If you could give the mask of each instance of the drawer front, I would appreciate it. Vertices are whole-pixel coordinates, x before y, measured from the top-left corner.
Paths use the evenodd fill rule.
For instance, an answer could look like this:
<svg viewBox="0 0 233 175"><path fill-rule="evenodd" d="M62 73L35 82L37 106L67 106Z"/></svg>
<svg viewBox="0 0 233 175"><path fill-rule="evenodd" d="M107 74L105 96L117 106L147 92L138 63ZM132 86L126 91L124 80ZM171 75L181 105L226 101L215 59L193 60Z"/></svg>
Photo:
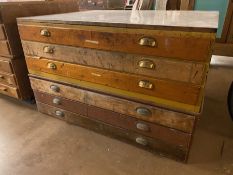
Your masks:
<svg viewBox="0 0 233 175"><path fill-rule="evenodd" d="M22 41L23 46L25 55L35 57L41 57L51 59L58 61L62 61L100 68L111 70L142 75L158 78L166 79L184 82L196 84L202 84L205 76L206 66L205 64L191 62L185 61L178 61L173 59L169 59L157 57L152 57L140 55L136 55L117 52L110 52L93 49L73 47L69 46L56 45L34 42L26 41Z"/></svg>
<svg viewBox="0 0 233 175"><path fill-rule="evenodd" d="M15 76L13 74L9 74L2 72L0 72L0 83L3 84L14 86L16 86Z"/></svg>
<svg viewBox="0 0 233 175"><path fill-rule="evenodd" d="M9 45L7 41L0 41L0 55L5 56L11 55L11 53Z"/></svg>
<svg viewBox="0 0 233 175"><path fill-rule="evenodd" d="M1 60L1 56L0 58L0 68L1 72L4 72L12 74L13 72L12 67L10 61Z"/></svg>
<svg viewBox="0 0 233 175"><path fill-rule="evenodd" d="M194 116L167 110L139 103L111 96L93 92L74 87L69 86L44 80L34 78L30 77L31 84L34 91L38 91L65 98L79 102L94 106L119 113L131 116L142 120L160 124L161 125L165 126L186 132L192 133L195 122L195 118Z"/></svg>
<svg viewBox="0 0 233 175"><path fill-rule="evenodd" d="M104 122L121 128L128 129L153 138L159 139L172 144L188 148L191 138L191 134L186 133L158 125L143 121L138 120L135 118L124 115L108 110L107 110L93 106L88 105L88 106L83 103L81 103L63 98L36 91L34 91L35 96L37 101L52 106L60 108L67 111L86 116L90 118Z"/></svg>
<svg viewBox="0 0 233 175"><path fill-rule="evenodd" d="M32 41L36 41L53 44L57 44L98 49L103 50L116 51L146 55L174 58L178 58L188 60L205 61L209 61L211 56L212 46L214 40L215 34L211 33L179 32L181 31L164 31L152 30L136 29L114 28L108 27L80 26L64 25L50 26L20 25L19 23L19 30L22 40Z"/></svg>
<svg viewBox="0 0 233 175"><path fill-rule="evenodd" d="M20 98L19 93L17 88L9 86L2 84L0 84L0 93L6 95L17 98Z"/></svg>
<svg viewBox="0 0 233 175"><path fill-rule="evenodd" d="M103 10L107 8L107 0L80 0L79 3L79 9L84 10L101 10L101 9Z"/></svg>
<svg viewBox="0 0 233 175"><path fill-rule="evenodd" d="M58 113L55 111L59 111L63 113L63 118L68 122L94 131L108 136L122 140L140 147L146 149L155 153L159 153L166 156L182 161L186 161L186 160L188 156L188 149L183 149L185 148L175 146L159 140L150 138L151 137L141 136L140 134L127 130L112 126L113 125L106 124L86 117L79 115L57 108L41 103L37 103L38 109L41 112L52 116L57 117L56 113Z"/></svg>
<svg viewBox="0 0 233 175"><path fill-rule="evenodd" d="M6 38L5 30L4 29L4 25L1 25L0 23L0 40L5 40Z"/></svg>
<svg viewBox="0 0 233 175"><path fill-rule="evenodd" d="M199 102L199 98L201 90L201 86L192 85L184 83L163 80L155 79L148 77L129 74L125 73L117 72L96 68L62 62L55 61L51 61L46 59L35 59L27 56L26 60L29 70L44 72L70 78L93 83L100 84L105 86L143 94L157 97L179 102L187 104L195 105Z"/></svg>

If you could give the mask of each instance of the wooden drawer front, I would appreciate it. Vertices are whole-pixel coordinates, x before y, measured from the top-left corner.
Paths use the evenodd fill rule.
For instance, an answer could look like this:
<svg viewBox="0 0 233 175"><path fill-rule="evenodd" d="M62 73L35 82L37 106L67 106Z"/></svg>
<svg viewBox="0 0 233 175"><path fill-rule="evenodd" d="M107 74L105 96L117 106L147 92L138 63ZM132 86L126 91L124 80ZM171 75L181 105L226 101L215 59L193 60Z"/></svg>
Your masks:
<svg viewBox="0 0 233 175"><path fill-rule="evenodd" d="M0 24L0 40L5 40L6 38L4 27L4 26Z"/></svg>
<svg viewBox="0 0 233 175"><path fill-rule="evenodd" d="M1 56L0 58L0 71L2 72L11 73L9 74L13 73L11 63L9 61L1 60Z"/></svg>
<svg viewBox="0 0 233 175"><path fill-rule="evenodd" d="M6 41L0 41L0 55L4 56L9 55L11 55L11 53L8 42Z"/></svg>
<svg viewBox="0 0 233 175"><path fill-rule="evenodd" d="M19 23L19 30L22 40L45 42L46 43L66 45L81 47L85 47L89 48L113 51L119 51L128 53L132 53L146 55L166 57L200 61L209 61L211 56L212 44L213 43L215 34L213 33L202 33L188 32L166 31L135 29L113 28L109 27L77 26L68 25L66 26L62 25L58 27L45 26L21 25ZM141 45L149 45L150 43L154 47L146 46ZM48 36L41 36L46 35Z"/></svg>
<svg viewBox="0 0 233 175"><path fill-rule="evenodd" d="M73 47L69 46L55 45L26 41L22 41L23 46L25 55L35 57L42 57L59 61L63 61L73 63L89 66L101 68L123 72L136 74L148 76L156 78L168 79L202 85L203 79L205 76L206 65L204 64L185 61L179 61L171 59L143 56L123 53L117 52L110 52L93 49ZM52 52L48 52L49 49Z"/></svg>
<svg viewBox="0 0 233 175"><path fill-rule="evenodd" d="M151 151L157 153L182 161L186 161L188 154L188 149L187 149L169 144L160 140L150 138L150 137L143 136L137 133L127 130L112 126L83 116L57 108L38 102L37 105L39 111L41 112L52 116L57 117L56 113L58 113L55 111L59 111L63 113L63 117L66 121L70 123L79 125L80 126L94 131L108 136L122 140L140 147Z"/></svg>
<svg viewBox="0 0 233 175"><path fill-rule="evenodd" d="M195 117L190 115L185 114L171 111L147 105L142 104L127 100L111 96L93 92L61 84L39 79L34 78L30 77L32 87L35 91L39 91L44 93L48 93L57 96L62 97L90 105L109 110L119 113L127 115L143 120L155 123L161 124L161 125L177 129L185 132L192 133L195 122ZM53 88L57 88L57 90Z"/></svg>
<svg viewBox="0 0 233 175"><path fill-rule="evenodd" d="M19 93L17 88L9 86L2 84L0 84L0 93L3 94L7 95L12 97L19 98L19 94L17 93Z"/></svg>
<svg viewBox="0 0 233 175"><path fill-rule="evenodd" d="M29 70L38 71L44 72L61 76L80 80L99 84L110 87L143 94L157 97L175 101L187 104L196 105L199 101L201 87L184 83L163 80L155 79L147 77L117 72L96 68L62 62L55 61L51 61L46 59L35 59L27 56L26 60Z"/></svg>
<svg viewBox="0 0 233 175"><path fill-rule="evenodd" d="M3 84L14 86L16 86L15 76L12 74L7 74L3 72L0 72L0 83Z"/></svg>
<svg viewBox="0 0 233 175"><path fill-rule="evenodd" d="M81 103L56 96L54 96L36 91L34 91L35 97L36 97L36 101L56 107L78 114L86 116L90 118L104 122L115 126L134 131L153 138L159 139L172 144L188 148L191 138L191 134L189 134L179 131L162 126L143 121L138 120L134 118L121 114L108 110L107 110L93 106L88 105L88 106L83 103Z"/></svg>

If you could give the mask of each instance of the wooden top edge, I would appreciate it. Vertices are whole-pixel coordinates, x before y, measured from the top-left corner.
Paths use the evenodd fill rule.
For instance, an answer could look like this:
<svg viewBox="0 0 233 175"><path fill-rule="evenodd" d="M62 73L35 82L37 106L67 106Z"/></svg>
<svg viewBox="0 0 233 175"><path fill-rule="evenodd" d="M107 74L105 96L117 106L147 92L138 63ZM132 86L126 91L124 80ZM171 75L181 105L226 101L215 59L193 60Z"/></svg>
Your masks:
<svg viewBox="0 0 233 175"><path fill-rule="evenodd" d="M199 31L208 30L215 33L218 27L219 12L189 11L155 11L151 10L135 11L113 10L95 10L93 11L75 12L62 14L48 15L32 17L18 18L18 23L32 22L43 23L65 24L76 25L103 26L109 27L132 28L139 28L150 29L165 28L169 27L182 29L183 28L193 29L193 31Z"/></svg>

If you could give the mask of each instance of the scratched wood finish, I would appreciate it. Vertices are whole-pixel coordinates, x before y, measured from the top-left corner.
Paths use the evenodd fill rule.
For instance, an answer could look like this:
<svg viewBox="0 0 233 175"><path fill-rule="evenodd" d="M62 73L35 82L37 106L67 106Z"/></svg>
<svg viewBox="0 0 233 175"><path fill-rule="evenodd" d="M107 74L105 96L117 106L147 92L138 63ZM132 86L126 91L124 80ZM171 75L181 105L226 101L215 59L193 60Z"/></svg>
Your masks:
<svg viewBox="0 0 233 175"><path fill-rule="evenodd" d="M0 55L2 56L6 56L11 55L11 53L9 45L7 41L0 41Z"/></svg>
<svg viewBox="0 0 233 175"><path fill-rule="evenodd" d="M10 61L4 60L3 61L1 56L0 58L0 68L1 72L11 73L9 74L13 73L12 67Z"/></svg>
<svg viewBox="0 0 233 175"><path fill-rule="evenodd" d="M23 46L25 55L33 57L42 57L58 61L62 61L89 66L101 68L123 72L136 74L150 76L150 77L166 79L197 84L203 84L203 79L206 75L206 65L204 64L193 62L184 61L180 61L172 59L157 57L153 57L141 55L137 55L129 54L118 52L110 52L93 49L75 47L58 45L26 41L22 41ZM147 60L152 61L156 68L151 69L143 68L139 68L138 62L143 60ZM48 53L44 52L44 47L48 47L53 49L53 53Z"/></svg>
<svg viewBox="0 0 233 175"><path fill-rule="evenodd" d="M121 140L125 142L130 143L141 148L148 150L154 153L175 159L176 160L182 161L186 161L188 156L188 150L181 147L175 146L171 144L162 141L158 139L153 139L149 137L143 136L137 133L124 129L117 127L95 120L70 112L41 103L38 102L37 104L39 112L55 117L57 117L54 112L58 110L63 112L64 114L63 120L65 120L69 123L77 125L111 137L114 138ZM145 146L139 145L141 144L136 143L136 138L140 138L138 137L145 139L147 143Z"/></svg>
<svg viewBox="0 0 233 175"><path fill-rule="evenodd" d="M9 74L4 72L0 72L0 83L3 84L7 85L16 86L15 76L13 74Z"/></svg>
<svg viewBox="0 0 233 175"><path fill-rule="evenodd" d="M48 24L43 24L44 26L40 24L34 25L27 25L19 24L19 30L22 40L35 41L53 44L59 44L79 47L83 47L97 49L112 51L118 51L122 52L146 55L176 58L188 60L203 61L209 61L210 59L212 46L214 39L214 34L204 34L205 38L201 32L196 34L191 32L167 31L146 30L138 29L113 28L109 27L97 27L93 26L89 27L65 25L61 27L51 26ZM157 46L155 47L147 47L139 45L139 40L144 37L154 38ZM40 31L44 29L48 30L51 34L50 37L45 37L40 35Z"/></svg>
<svg viewBox="0 0 233 175"><path fill-rule="evenodd" d="M157 97L194 105L198 103L199 98L201 89L201 87L182 83L155 79L148 77L136 75L117 72L96 68L89 67L75 64L66 63L64 62L52 61L45 59L35 59L30 57L26 57L27 67L28 65L29 70L32 70L44 72L62 76L90 82L99 84L115 88L144 94ZM153 88L149 89L143 88L138 85L140 81L148 81L153 84ZM51 64L54 64L56 67L56 69L51 69L47 66Z"/></svg>
<svg viewBox="0 0 233 175"><path fill-rule="evenodd" d="M4 29L4 25L0 24L0 40L5 40L6 38L5 32Z"/></svg>
<svg viewBox="0 0 233 175"><path fill-rule="evenodd" d="M65 98L83 103L105 109L113 111L119 113L131 116L142 120L160 124L161 125L177 129L185 132L192 133L195 122L195 117L191 115L171 111L140 103L135 102L112 96L102 94L90 91L84 90L79 88L66 85L49 81L30 77L32 88L36 91L38 91ZM148 109L151 113L151 115L147 116L142 115L138 114L136 110L139 106ZM60 92L55 92L50 89L50 85L55 85L60 88Z"/></svg>
<svg viewBox="0 0 233 175"><path fill-rule="evenodd" d="M128 129L150 137L162 140L175 145L184 147L188 148L191 138L191 134L189 134L179 131L158 125L143 121L118 113L93 106L88 105L56 96L50 95L51 94L42 93L38 91L34 91L35 97L37 102L43 103L52 106L60 108L67 111L86 116L93 119L97 120L119 127L126 129ZM137 123L145 125L149 128L147 129L149 130L143 131L137 128ZM52 101L55 99L59 99L59 104L56 104Z"/></svg>
<svg viewBox="0 0 233 175"><path fill-rule="evenodd" d="M0 84L0 93L6 95L17 98L20 98L20 95L17 88L15 87L10 86L2 84Z"/></svg>

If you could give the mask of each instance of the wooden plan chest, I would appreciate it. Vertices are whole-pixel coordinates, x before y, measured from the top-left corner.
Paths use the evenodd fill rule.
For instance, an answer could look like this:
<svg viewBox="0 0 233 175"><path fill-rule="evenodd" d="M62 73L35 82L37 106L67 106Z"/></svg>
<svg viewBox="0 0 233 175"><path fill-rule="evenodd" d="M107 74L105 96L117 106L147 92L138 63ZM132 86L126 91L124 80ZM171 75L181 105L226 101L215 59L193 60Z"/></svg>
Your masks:
<svg viewBox="0 0 233 175"><path fill-rule="evenodd" d="M78 5L75 3L63 3L43 1L39 2L34 1L22 2L0 2L0 93L20 99L27 100L33 98L33 93L30 84L28 76L28 72L20 39L17 26L16 18L18 17L33 16L47 14L60 13L76 11L78 10Z"/></svg>
<svg viewBox="0 0 233 175"><path fill-rule="evenodd" d="M203 104L205 84L211 58L213 44L215 40L216 30L218 23L218 13L214 12L172 11L90 11L37 17L22 18L18 19L18 26L29 72L31 84L35 95L39 111L72 123L128 142L151 151L182 161L187 160L196 121L199 117ZM192 24L187 20L192 18Z"/></svg>

